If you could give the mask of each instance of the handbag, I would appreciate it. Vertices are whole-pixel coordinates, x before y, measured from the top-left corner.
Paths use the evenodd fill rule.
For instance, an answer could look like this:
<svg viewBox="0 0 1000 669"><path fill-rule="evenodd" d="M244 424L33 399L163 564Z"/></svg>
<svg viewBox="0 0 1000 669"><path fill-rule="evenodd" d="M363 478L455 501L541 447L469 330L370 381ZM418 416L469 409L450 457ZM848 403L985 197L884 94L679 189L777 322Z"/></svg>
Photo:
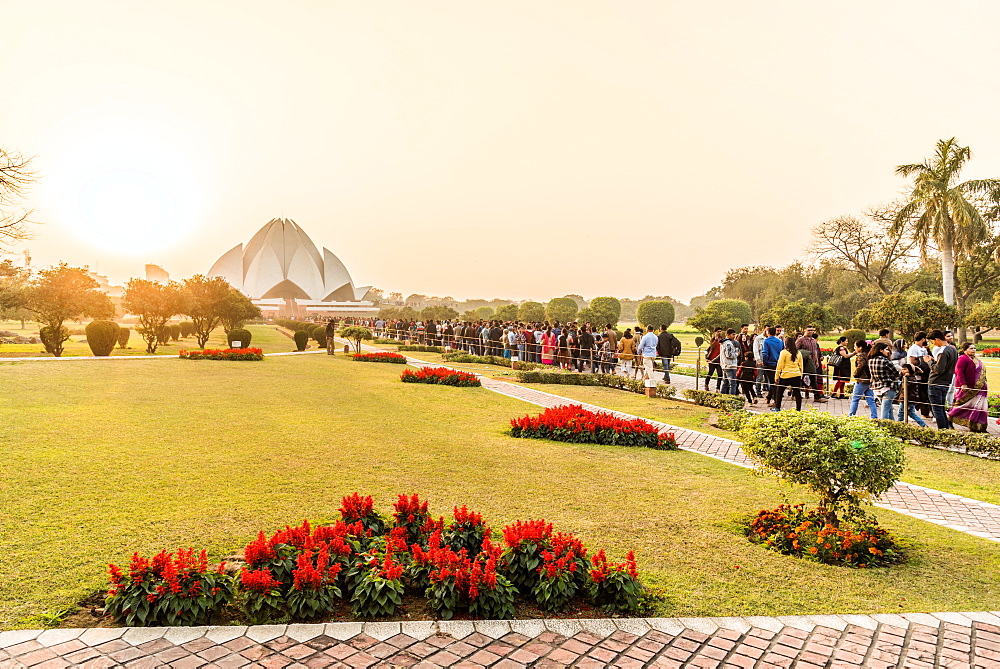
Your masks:
<svg viewBox="0 0 1000 669"><path fill-rule="evenodd" d="M843 357L839 353L835 352L828 355L827 361L829 365L835 367L840 365L843 361Z"/></svg>

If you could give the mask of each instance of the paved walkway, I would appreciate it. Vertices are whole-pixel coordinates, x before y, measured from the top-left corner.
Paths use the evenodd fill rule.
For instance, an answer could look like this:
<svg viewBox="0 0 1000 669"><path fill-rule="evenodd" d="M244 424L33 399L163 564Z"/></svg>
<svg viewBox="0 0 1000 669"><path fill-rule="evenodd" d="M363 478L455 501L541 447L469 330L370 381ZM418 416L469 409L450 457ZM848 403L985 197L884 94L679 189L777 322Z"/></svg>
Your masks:
<svg viewBox="0 0 1000 669"><path fill-rule="evenodd" d="M822 667L916 668L1000 667L1000 612L962 613L721 618L474 621L379 623L344 623L231 627L23 630L0 633L0 667L269 667L490 667L503 668L546 667L785 668L818 669Z"/></svg>

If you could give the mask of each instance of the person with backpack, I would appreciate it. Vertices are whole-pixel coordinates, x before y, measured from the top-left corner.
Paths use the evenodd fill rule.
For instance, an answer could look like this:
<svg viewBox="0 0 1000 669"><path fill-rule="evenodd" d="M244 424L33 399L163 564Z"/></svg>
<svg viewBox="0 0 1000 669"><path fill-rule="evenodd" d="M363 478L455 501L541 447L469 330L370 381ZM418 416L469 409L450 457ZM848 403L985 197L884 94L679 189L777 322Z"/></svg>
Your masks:
<svg viewBox="0 0 1000 669"><path fill-rule="evenodd" d="M660 357L663 368L664 384L671 384L670 371L672 360L680 355L681 351L681 344L678 338L668 331L668 325L661 325L660 332L658 335L657 354Z"/></svg>
<svg viewBox="0 0 1000 669"><path fill-rule="evenodd" d="M716 377L716 393L720 392L723 375L720 359L722 342L724 335L721 328L716 328L712 336L706 355L706 359L708 363L708 370L705 379L705 391L709 390L710 381L714 373Z"/></svg>
<svg viewBox="0 0 1000 669"><path fill-rule="evenodd" d="M745 355L737 370L737 377L742 391L748 404L757 404L757 400L758 396L755 390L755 385L758 375L758 366L752 351Z"/></svg>

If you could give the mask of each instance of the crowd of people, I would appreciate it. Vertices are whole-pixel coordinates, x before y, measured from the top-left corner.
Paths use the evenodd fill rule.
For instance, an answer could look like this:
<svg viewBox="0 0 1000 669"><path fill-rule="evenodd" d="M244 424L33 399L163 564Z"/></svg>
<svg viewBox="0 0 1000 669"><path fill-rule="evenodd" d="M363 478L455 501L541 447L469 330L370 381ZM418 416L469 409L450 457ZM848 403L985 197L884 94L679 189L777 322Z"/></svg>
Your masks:
<svg viewBox="0 0 1000 669"><path fill-rule="evenodd" d="M708 373L705 378L705 388L715 377L717 392L736 394L742 391L748 403L755 404L763 398L774 411L781 411L785 393L794 401L796 410L801 410L804 398L811 394L815 403L827 402L825 387L828 375L833 382L829 397L847 400L846 387L852 382L849 416L856 416L861 401L866 402L872 418L902 421L906 417L925 427L929 418L941 429L963 426L974 432L986 432L988 424L987 374L974 342L955 345L953 334L948 331L917 332L912 343L902 339L890 340L890 330L883 329L875 341L859 340L851 343L842 335L828 356L824 357L819 345L817 329L808 326L800 336L784 336L783 327L765 326L759 335L751 334L747 325L740 332L716 330L707 349Z"/></svg>

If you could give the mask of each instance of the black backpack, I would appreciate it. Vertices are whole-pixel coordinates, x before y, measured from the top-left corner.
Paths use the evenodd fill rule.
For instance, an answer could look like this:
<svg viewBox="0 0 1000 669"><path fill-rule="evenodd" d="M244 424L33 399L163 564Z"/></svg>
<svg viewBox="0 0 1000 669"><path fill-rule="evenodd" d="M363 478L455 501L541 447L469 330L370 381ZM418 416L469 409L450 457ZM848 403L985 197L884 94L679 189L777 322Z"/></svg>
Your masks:
<svg viewBox="0 0 1000 669"><path fill-rule="evenodd" d="M670 343L670 354L671 358L676 358L680 356L682 350L680 341L676 336L672 336Z"/></svg>

